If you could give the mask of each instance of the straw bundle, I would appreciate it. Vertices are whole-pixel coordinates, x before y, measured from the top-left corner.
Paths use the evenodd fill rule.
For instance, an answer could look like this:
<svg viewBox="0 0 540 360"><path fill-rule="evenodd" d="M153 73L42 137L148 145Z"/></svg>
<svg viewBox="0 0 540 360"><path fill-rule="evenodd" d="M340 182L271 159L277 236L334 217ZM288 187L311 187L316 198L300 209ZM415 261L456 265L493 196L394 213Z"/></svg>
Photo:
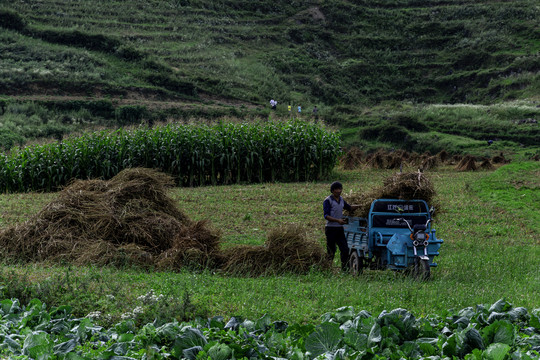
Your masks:
<svg viewBox="0 0 540 360"><path fill-rule="evenodd" d="M340 163L345 170L351 170L357 168L362 163L362 159L364 155L363 151L356 147L351 147L353 148L348 149L343 156L339 159Z"/></svg>
<svg viewBox="0 0 540 360"><path fill-rule="evenodd" d="M488 158L483 159L483 160L479 166L479 169L486 170L493 170L494 168L493 164L491 162Z"/></svg>
<svg viewBox="0 0 540 360"><path fill-rule="evenodd" d="M227 259L222 269L227 273L255 276L278 274L287 272L302 273L306 273L313 267L328 268L329 264L323 247L315 241L307 239L305 230L297 225L289 225L284 227L274 229L269 232L267 239L264 245L260 246L238 246L226 250L224 256Z"/></svg>
<svg viewBox="0 0 540 360"><path fill-rule="evenodd" d="M492 159L492 163L497 164L503 164L507 162L507 160L505 158L503 153L501 152L500 154L493 157Z"/></svg>
<svg viewBox="0 0 540 360"><path fill-rule="evenodd" d="M398 153L391 153L387 155L386 162L386 168L389 169L400 169L404 163L404 159L402 154Z"/></svg>
<svg viewBox="0 0 540 360"><path fill-rule="evenodd" d="M435 169L438 165L439 167L440 159L436 154L435 156L431 156L424 159L421 165L421 168L424 170Z"/></svg>
<svg viewBox="0 0 540 360"><path fill-rule="evenodd" d="M450 157L449 153L445 150L441 150L436 156L438 157L441 163L446 163L446 161L450 159Z"/></svg>
<svg viewBox="0 0 540 360"><path fill-rule="evenodd" d="M363 217L367 217L372 202L377 199L401 199L405 200L418 199L422 199L429 203L431 202L435 195L435 191L432 183L428 177L422 172L414 173L398 173L384 180L383 186L365 194L356 193L352 192L342 197L350 204L360 205L359 207L352 215Z"/></svg>
<svg viewBox="0 0 540 360"><path fill-rule="evenodd" d="M380 150L375 153L369 154L366 158L366 165L372 168L379 169L384 169L386 166L386 154L384 151Z"/></svg>
<svg viewBox="0 0 540 360"><path fill-rule="evenodd" d="M467 156L464 156L456 167L455 169L459 171L473 171L477 170L476 162L474 157L470 155L465 155Z"/></svg>

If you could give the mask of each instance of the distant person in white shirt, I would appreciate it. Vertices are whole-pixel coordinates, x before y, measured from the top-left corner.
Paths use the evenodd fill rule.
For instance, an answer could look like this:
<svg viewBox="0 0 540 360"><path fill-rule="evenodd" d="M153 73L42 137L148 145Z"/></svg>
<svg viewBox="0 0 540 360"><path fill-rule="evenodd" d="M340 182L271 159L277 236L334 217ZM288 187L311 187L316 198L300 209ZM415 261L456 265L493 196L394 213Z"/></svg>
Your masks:
<svg viewBox="0 0 540 360"><path fill-rule="evenodd" d="M276 109L277 105L277 101L276 101L273 99L271 99L270 102L271 107L274 111Z"/></svg>

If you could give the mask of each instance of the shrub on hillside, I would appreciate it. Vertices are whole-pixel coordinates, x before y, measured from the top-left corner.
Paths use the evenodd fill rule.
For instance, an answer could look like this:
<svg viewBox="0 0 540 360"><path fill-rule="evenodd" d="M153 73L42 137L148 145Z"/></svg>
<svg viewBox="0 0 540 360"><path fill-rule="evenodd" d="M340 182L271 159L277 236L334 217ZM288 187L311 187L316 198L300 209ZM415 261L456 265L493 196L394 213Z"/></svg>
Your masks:
<svg viewBox="0 0 540 360"><path fill-rule="evenodd" d="M119 40L107 36L102 34L95 34L85 33L78 30L73 31L59 30L39 30L33 29L28 31L27 30L28 35L39 38L45 41L60 44L84 48L89 50L102 51L108 53L114 53L121 44Z"/></svg>
<svg viewBox="0 0 540 360"><path fill-rule="evenodd" d="M418 119L408 115L402 114L400 114L393 118L392 117L393 122L399 126L403 127L409 130L417 132L423 132L427 131L427 127L423 122Z"/></svg>
<svg viewBox="0 0 540 360"><path fill-rule="evenodd" d="M8 151L16 145L21 145L25 142L25 138L9 129L4 128L0 128L0 148L6 151Z"/></svg>
<svg viewBox="0 0 540 360"><path fill-rule="evenodd" d="M15 30L19 31L25 29L26 23L22 16L15 12L10 10L4 9L0 9L0 27L8 29Z"/></svg>
<svg viewBox="0 0 540 360"><path fill-rule="evenodd" d="M168 90L177 92L185 94L185 95L194 96L197 94L196 88L192 83L180 80L174 77L174 75L170 75L162 73L152 73L147 74L145 79L154 85L162 87Z"/></svg>
<svg viewBox="0 0 540 360"><path fill-rule="evenodd" d="M410 133L402 126L388 122L384 122L373 126L364 127L366 128L361 129L359 134L362 139L373 140L377 140L385 142L398 143L403 143Z"/></svg>
<svg viewBox="0 0 540 360"><path fill-rule="evenodd" d="M115 111L115 117L118 124L123 125L128 125L139 124L142 120L146 118L148 114L148 110L145 106L137 105L127 105L118 107Z"/></svg>
<svg viewBox="0 0 540 360"><path fill-rule="evenodd" d="M142 52L136 49L131 46L121 45L116 49L115 54L118 57L125 60L132 61L136 61L141 60L145 58L145 54Z"/></svg>

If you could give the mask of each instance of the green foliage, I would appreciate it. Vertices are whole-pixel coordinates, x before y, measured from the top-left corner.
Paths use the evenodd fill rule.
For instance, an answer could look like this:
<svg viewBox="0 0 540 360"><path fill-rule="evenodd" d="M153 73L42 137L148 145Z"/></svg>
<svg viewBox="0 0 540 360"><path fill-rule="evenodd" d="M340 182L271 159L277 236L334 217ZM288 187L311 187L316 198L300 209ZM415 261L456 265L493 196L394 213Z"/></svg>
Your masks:
<svg viewBox="0 0 540 360"><path fill-rule="evenodd" d="M42 104L35 102L17 102L13 101L7 103L5 110L0 116L0 147L7 152L16 146L22 147L29 141L40 139L48 139L61 140L65 135L74 131L82 124L90 123L96 119L90 112L83 107L76 110L68 110L78 108L68 103L63 103L65 111L63 115L59 115L58 109L53 105L49 104Z"/></svg>
<svg viewBox="0 0 540 360"><path fill-rule="evenodd" d="M255 6L243 2L215 2L201 1L138 2L134 5L116 1L105 3L55 2L31 10L18 1L4 6L5 12L22 19L32 18L32 23L16 31L0 29L0 50L3 55L0 82L0 93L18 94L31 88L55 90L66 95L76 94L121 97L133 91L165 100L179 97L192 100L207 94L244 101L245 107L196 106L160 109L145 117L150 121L177 118L257 115L267 118L269 98L279 100L277 115L287 116L286 105L302 105L304 109L319 104L321 119L345 129L344 146L356 145L368 150L399 147L418 152L446 150L451 153L469 152L484 156L502 148L517 151L522 147L535 147L540 133L537 123L520 123L525 120L538 121L538 110L533 103L520 102L481 106L469 104L490 104L519 99L534 99L540 88L539 67L536 19L539 15L533 1L493 3L468 1L459 7L435 2L428 7L415 1L377 2L347 2L332 0L316 6L310 1L259 3ZM89 101L76 100L65 106L59 101L47 103L59 112L77 107L88 109ZM89 112L102 119L115 119L115 110L111 104ZM463 105L425 106L421 103L467 103ZM498 140L488 151L484 145L488 139ZM429 133L442 141L431 143ZM126 34L125 22L131 22Z"/></svg>
<svg viewBox="0 0 540 360"><path fill-rule="evenodd" d="M366 150L376 149L381 146L403 148L409 151L437 153L442 150L452 153L466 153L481 156L492 157L502 151L514 151L524 148L534 153L536 146L534 138L540 136L540 128L538 124L539 110L532 101L489 105L469 105L465 104L447 105L415 105L399 103L386 103L377 107L359 108L339 106L335 108L344 113L364 113L357 118L347 115L331 114L339 119L334 122L347 129L342 130L344 142L347 146L360 145ZM488 147L489 139L495 141Z"/></svg>
<svg viewBox="0 0 540 360"><path fill-rule="evenodd" d="M265 104L272 96L284 102L292 99L294 93L303 93L309 100L303 103L332 105L360 103L371 104L393 99L417 102L486 102L530 96L538 85L537 69L538 31L535 20L540 16L533 0L497 3L467 0L460 7L437 2L429 6L417 1L379 2L348 2L333 0L318 5L310 1L260 1L255 4L245 1L224 2L176 0L151 3L137 0L135 4L118 1L102 2L45 2L43 6L30 8L17 1L4 6L3 17L8 24L21 23L17 19L32 18L32 25L7 25L25 36L11 37L20 49L31 40L42 39L40 46L50 47L54 43L98 53L106 70L94 72L96 83L126 89L145 81L181 95L192 93L194 83L200 91ZM164 66L158 71L175 69L181 76L162 79L135 75L145 69L150 55ZM51 54L38 59L39 66L63 63ZM27 74L29 83L41 84L41 76ZM74 72L65 77L65 81L72 84L78 81ZM18 54L7 53L7 61ZM33 52L29 46L23 53Z"/></svg>
<svg viewBox="0 0 540 360"><path fill-rule="evenodd" d="M147 75L146 78L151 84L159 86L174 92L191 96L196 96L196 91L195 86L191 83L177 79L174 75L170 74L158 73L152 72Z"/></svg>
<svg viewBox="0 0 540 360"><path fill-rule="evenodd" d="M45 41L52 43L85 48L89 50L106 52L107 53L114 53L121 44L118 40L102 34L91 34L83 32L79 30L61 30L51 29L39 30L35 29L27 30L27 34L33 37L36 37Z"/></svg>
<svg viewBox="0 0 540 360"><path fill-rule="evenodd" d="M115 50L115 55L121 58L122 59L129 61L138 61L143 60L146 56L145 54L131 46L127 45L119 45Z"/></svg>
<svg viewBox="0 0 540 360"><path fill-rule="evenodd" d="M64 272L56 274L42 281L38 284L33 282L28 273L21 273L4 269L0 270L0 292L2 299L17 299L21 302L28 303L37 298L50 306L63 308L63 304L69 304L69 311L78 316L86 316L90 312L88 316L103 324L111 324L121 319L130 319L137 327L152 322L156 325L161 325L174 319L184 321L202 316L207 316L207 309L201 304L194 304L188 289L172 287L162 294L157 294L151 289L145 294L131 299L126 292L131 290L122 287L120 283L95 270L91 270L81 276L74 276L72 268L66 268Z"/></svg>
<svg viewBox="0 0 540 360"><path fill-rule="evenodd" d="M53 110L57 113L64 114L68 112L79 111L83 109L87 110L90 115L93 119L98 118L103 118L107 119L114 118L115 113L115 109L111 101L103 99L104 100L88 100L52 101L44 101L39 103L45 107Z"/></svg>
<svg viewBox="0 0 540 360"><path fill-rule="evenodd" d="M22 16L16 12L2 8L0 8L0 28L2 28L20 31L24 29L26 25L26 22Z"/></svg>
<svg viewBox="0 0 540 360"><path fill-rule="evenodd" d="M403 309L384 311L377 319L362 311L345 322L335 318L323 322L315 327L301 326L278 321L272 323L266 316L254 322L233 317L226 323L222 316L206 320L201 319L188 322L149 323L137 327L132 320L125 320L108 329L94 324L92 317L74 318L69 307L54 307L50 309L37 298L23 305L16 299L5 299L0 302L4 331L2 347L2 353L9 356L27 356L31 358L47 358L51 357L84 359L120 357L134 359L165 358L171 355L175 358L224 360L234 358L279 358L296 359L341 358L386 358L413 359L443 356L470 359L502 359L509 358L532 359L538 355L537 333L531 334L528 322L499 322L487 326L480 319L489 314L484 306L478 305L476 311L468 311L471 323L466 329L455 328L451 317L430 322L435 330L431 338L423 337L417 329L426 325L426 318L417 319L409 312ZM515 343L489 341L485 344L479 333L488 328L510 329L516 338ZM396 327L400 321L387 323L382 320L388 314L398 314L410 324L410 328ZM254 325L263 321L269 325L263 328ZM368 341L353 341L367 337Z"/></svg>
<svg viewBox="0 0 540 360"><path fill-rule="evenodd" d="M406 141L407 136L408 137L409 133L405 127L385 121L379 124L373 126L369 126L364 128L360 131L359 135L361 139L378 140L384 142L388 142L396 144L400 144Z"/></svg>
<svg viewBox="0 0 540 360"><path fill-rule="evenodd" d="M109 179L125 168L134 167L156 168L173 175L181 186L279 181L311 181L325 177L332 171L340 151L338 134L328 131L320 125L298 121L291 121L282 123L274 122L255 124L220 124L212 126L169 125L164 127L144 128L87 134L78 138L72 138L59 143L24 148L1 157L0 187L5 191L52 190L64 185L72 179L100 178ZM119 122L132 123L142 118L146 108L137 106L119 108L117 114Z"/></svg>
<svg viewBox="0 0 540 360"><path fill-rule="evenodd" d="M12 148L17 145L22 146L25 141L25 138L19 134L13 132L12 130L4 128L0 128L0 148L4 149L5 150L9 150Z"/></svg>
<svg viewBox="0 0 540 360"><path fill-rule="evenodd" d="M148 116L148 111L145 106L137 105L127 105L125 106L121 106L115 109L115 118L117 123L124 126L129 125L140 124L142 120Z"/></svg>

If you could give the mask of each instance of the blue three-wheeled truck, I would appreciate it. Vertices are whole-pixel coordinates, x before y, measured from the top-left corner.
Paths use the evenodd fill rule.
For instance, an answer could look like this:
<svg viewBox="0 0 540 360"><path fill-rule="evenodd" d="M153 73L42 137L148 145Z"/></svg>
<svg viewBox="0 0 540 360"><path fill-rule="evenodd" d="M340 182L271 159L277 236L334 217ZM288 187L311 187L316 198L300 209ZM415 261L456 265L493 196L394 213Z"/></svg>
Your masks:
<svg viewBox="0 0 540 360"><path fill-rule="evenodd" d="M378 199L372 202L367 218L355 217L346 217L348 222L344 227L345 233L350 251L349 263L352 274L358 275L364 268L402 270L410 272L412 276L424 280L429 279L431 273L430 268L438 265L434 261L435 256L439 255L438 251L443 241L435 236L436 231L431 226L433 211L424 200Z"/></svg>

